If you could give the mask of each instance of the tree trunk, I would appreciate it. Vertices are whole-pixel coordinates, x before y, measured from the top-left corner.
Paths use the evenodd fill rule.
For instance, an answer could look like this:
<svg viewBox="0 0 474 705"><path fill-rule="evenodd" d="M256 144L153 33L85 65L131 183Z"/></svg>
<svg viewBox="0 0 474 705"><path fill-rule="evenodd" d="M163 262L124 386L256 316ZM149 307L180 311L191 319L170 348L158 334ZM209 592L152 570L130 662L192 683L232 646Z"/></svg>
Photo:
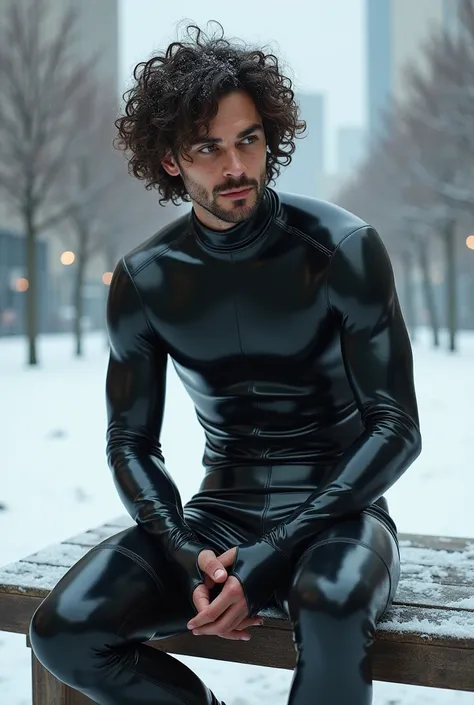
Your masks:
<svg viewBox="0 0 474 705"><path fill-rule="evenodd" d="M114 244L107 242L104 247L105 261L107 271L113 272L117 264L119 258L117 252L117 248ZM104 340L104 344L107 351L110 346L107 325L107 311L108 291L109 287L104 284L104 300L103 302L104 306L103 310L104 312L103 319L104 331L105 335Z"/></svg>
<svg viewBox="0 0 474 705"><path fill-rule="evenodd" d="M28 364L32 366L37 365L37 352L36 347L37 325L37 266L36 235L32 213L27 211L25 219L26 231L26 253L27 275L28 287L26 291L26 328L28 347Z"/></svg>
<svg viewBox="0 0 474 705"><path fill-rule="evenodd" d="M449 352L456 352L457 314L456 268L455 235L455 222L451 220L445 224L443 238L445 249L446 277L446 306L447 324L449 339Z"/></svg>
<svg viewBox="0 0 474 705"><path fill-rule="evenodd" d="M404 316L406 321L410 336L414 341L416 334L416 327L415 306L414 295L413 272L414 274L413 259L411 253L405 251L402 256L404 284Z"/></svg>
<svg viewBox="0 0 474 705"><path fill-rule="evenodd" d="M74 324L75 346L76 344L75 355L80 358L83 353L83 335L82 324L84 312L84 299L83 295L84 279L86 264L86 259L88 236L86 228L80 228L78 231L78 243L77 262L75 286L74 297L74 301L75 315Z"/></svg>
<svg viewBox="0 0 474 705"><path fill-rule="evenodd" d="M430 275L429 258L425 240L418 238L417 243L420 269L422 273L422 286L429 319L429 324L431 328L433 337L433 347L439 347L439 323L432 283Z"/></svg>

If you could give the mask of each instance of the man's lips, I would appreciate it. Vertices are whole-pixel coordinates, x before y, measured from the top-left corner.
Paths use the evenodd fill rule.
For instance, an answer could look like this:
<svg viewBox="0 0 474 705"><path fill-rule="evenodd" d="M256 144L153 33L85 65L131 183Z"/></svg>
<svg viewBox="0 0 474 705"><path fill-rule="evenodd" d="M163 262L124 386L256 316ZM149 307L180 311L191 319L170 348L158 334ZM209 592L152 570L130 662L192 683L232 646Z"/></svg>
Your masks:
<svg viewBox="0 0 474 705"><path fill-rule="evenodd" d="M241 198L249 194L253 187L245 187L247 188L236 189L232 191L224 192L221 193L222 196L227 197Z"/></svg>

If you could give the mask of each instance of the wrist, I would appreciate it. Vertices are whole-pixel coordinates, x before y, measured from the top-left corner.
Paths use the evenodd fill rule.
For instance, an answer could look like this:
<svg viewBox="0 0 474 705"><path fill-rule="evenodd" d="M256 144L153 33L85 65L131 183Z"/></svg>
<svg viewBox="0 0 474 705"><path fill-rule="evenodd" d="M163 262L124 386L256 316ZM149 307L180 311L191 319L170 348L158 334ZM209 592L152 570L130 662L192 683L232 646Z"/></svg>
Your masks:
<svg viewBox="0 0 474 705"><path fill-rule="evenodd" d="M289 567L289 559L270 542L266 540L266 536L259 540L251 543L245 543L238 547L232 573L238 579L242 586L245 595L250 616L256 615L267 603L275 590L286 578Z"/></svg>
<svg viewBox="0 0 474 705"><path fill-rule="evenodd" d="M184 538L170 551L169 556L170 560L177 570L180 581L185 587L188 598L193 605L193 593L197 586L204 583L204 576L198 564L198 558L200 553L204 550L209 550L214 551L213 547L203 543L192 533Z"/></svg>

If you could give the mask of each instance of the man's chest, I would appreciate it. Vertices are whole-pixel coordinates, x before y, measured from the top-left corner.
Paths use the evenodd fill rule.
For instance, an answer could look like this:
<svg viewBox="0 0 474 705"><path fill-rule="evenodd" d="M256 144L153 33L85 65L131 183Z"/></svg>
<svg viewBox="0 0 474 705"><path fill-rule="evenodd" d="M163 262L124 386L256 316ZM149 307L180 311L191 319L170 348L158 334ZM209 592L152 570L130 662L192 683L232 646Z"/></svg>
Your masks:
<svg viewBox="0 0 474 705"><path fill-rule="evenodd" d="M282 357L301 357L323 341L333 323L327 307L326 290L327 256L303 246L269 253L264 257L241 261L229 260L202 260L190 257L171 258L159 263L156 291L147 293L148 318L175 359L190 358L203 363L217 363L238 356L266 358L270 361Z"/></svg>

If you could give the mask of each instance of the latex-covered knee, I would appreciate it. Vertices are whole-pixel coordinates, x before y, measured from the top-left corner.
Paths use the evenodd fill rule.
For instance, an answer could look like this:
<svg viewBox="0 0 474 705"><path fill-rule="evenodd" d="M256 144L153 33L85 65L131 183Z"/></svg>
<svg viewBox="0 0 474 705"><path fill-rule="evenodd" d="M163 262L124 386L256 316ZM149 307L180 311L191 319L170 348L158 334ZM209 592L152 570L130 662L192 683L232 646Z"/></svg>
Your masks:
<svg viewBox="0 0 474 705"><path fill-rule="evenodd" d="M333 543L327 543L305 554L297 566L292 583L288 600L290 611L296 614L302 610L323 613L340 621L360 610L371 613L378 610L387 603L390 592L390 578L384 562L372 551L366 547L352 543L340 544L344 551L343 558ZM364 553L368 559L365 570L361 570Z"/></svg>
<svg viewBox="0 0 474 705"><path fill-rule="evenodd" d="M105 645L113 640L114 635L96 628L96 623L91 619L90 606L79 599L65 594L58 595L54 590L40 605L33 616L30 625L29 634L32 650L37 658L47 670L64 683L76 688L83 681L86 673L90 674L93 659L97 652L105 649Z"/></svg>

